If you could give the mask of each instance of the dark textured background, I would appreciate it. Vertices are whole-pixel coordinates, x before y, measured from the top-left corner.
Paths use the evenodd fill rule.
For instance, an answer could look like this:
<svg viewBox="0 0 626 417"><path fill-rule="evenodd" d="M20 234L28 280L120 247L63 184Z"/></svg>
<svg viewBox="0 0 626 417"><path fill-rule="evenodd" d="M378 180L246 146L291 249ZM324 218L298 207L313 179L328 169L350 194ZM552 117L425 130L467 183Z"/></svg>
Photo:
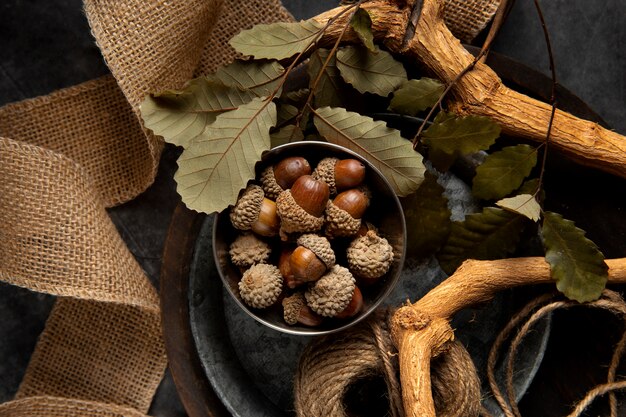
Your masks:
<svg viewBox="0 0 626 417"><path fill-rule="evenodd" d="M0 105L44 94L107 74L107 69L92 38L79 0L36 1L32 0L5 0L0 5ZM591 1L579 0L542 1L553 44L559 82L581 97L617 131L626 134L626 3L622 0ZM548 415L546 409L563 414L577 394L572 381L597 382L603 371L601 366L613 341L600 329L617 325L610 317L600 314L575 313L566 317L558 317L546 355L546 362L522 403L526 415ZM154 186L136 200L111 210L110 214L132 251L153 281L157 283L161 254L167 225L176 201L171 177L175 167L175 154L168 147L162 161L159 176ZM53 301L51 297L0 284L0 402L8 400L14 395ZM548 60L540 26L532 1L518 0L493 49L512 57L548 74ZM170 378L165 378L151 412L163 416L185 415ZM335 5L334 1L285 0L286 7L298 18L305 18ZM576 363L598 363L596 373L578 373ZM622 229L615 231L614 239L626 240ZM555 383L554 372L568 376ZM603 237L611 240L613 236L610 231L603 231ZM614 197L619 204L623 204L624 195ZM626 256L622 251L610 256ZM571 352L581 355L576 359Z"/></svg>

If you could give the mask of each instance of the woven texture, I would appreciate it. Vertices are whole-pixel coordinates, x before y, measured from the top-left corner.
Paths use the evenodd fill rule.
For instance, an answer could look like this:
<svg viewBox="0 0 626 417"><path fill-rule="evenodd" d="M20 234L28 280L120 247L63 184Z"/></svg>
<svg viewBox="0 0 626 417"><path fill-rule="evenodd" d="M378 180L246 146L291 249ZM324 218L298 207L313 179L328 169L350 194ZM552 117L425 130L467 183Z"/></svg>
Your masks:
<svg viewBox="0 0 626 417"><path fill-rule="evenodd" d="M501 0L445 0L445 6L444 17L446 24L452 33L463 42L469 42L475 38L487 25L496 12Z"/></svg>
<svg viewBox="0 0 626 417"><path fill-rule="evenodd" d="M144 416L167 364L161 333L157 294L119 235L104 209L127 201L144 191L154 181L163 143L142 128L137 110L146 93L180 87L195 75L211 72L237 55L226 42L239 31L260 23L293 19L277 0L230 1L216 0L164 1L148 0L85 0L85 14L112 75L40 97L0 107L0 281L59 296L36 348L15 400L0 406L0 417L33 416ZM468 24L485 13L462 14L475 7L498 2L449 1L448 14L459 13L459 19L448 23L464 28L456 35L462 37L487 23Z"/></svg>
<svg viewBox="0 0 626 417"><path fill-rule="evenodd" d="M40 397L32 397L13 401L0 405L0 417L29 417L36 416L59 417L140 417L145 415L134 409L118 406L111 404L104 404L88 401L75 400L66 398L60 398L45 396Z"/></svg>
<svg viewBox="0 0 626 417"><path fill-rule="evenodd" d="M162 338L157 294L117 232L105 209L132 199L147 188L154 180L163 144L143 129L138 117L138 106L148 92L179 87L195 73L202 55L209 57L212 67L228 62L234 54L221 43L244 26L290 18L277 1L245 3L232 1L214 37L208 40L222 5L222 0L201 0L184 2L131 1L117 2L86 0L85 11L94 35L112 74L47 96L0 107L0 281L59 296L34 352L15 400L0 406L0 416L140 416L146 413L165 369L166 359ZM228 34L219 33L228 27Z"/></svg>

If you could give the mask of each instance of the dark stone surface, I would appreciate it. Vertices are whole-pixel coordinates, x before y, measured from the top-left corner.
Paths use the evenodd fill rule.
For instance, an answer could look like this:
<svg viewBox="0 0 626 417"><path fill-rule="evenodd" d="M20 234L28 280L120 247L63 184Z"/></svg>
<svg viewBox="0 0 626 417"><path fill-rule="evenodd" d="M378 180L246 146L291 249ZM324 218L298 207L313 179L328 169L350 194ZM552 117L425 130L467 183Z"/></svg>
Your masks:
<svg viewBox="0 0 626 417"><path fill-rule="evenodd" d="M79 0L58 0L46 2L30 0L5 0L0 7L0 104L49 93L58 88L67 87L106 74L107 70L91 35ZM626 43L626 2L619 0L592 2L581 0L553 0L542 3L552 38L559 82L580 96L619 132L626 133L626 53L623 47ZM169 147L164 156L158 180L152 188L134 201L110 211L111 216L134 254L153 282L157 281L162 248L169 217L176 200L171 175L175 167L175 152ZM0 402L10 399L14 394L53 302L53 298L0 283ZM547 56L538 20L531 1L518 1L493 49L516 58L530 66L548 73ZM586 339L582 345L571 335L576 333L578 322L564 319L561 323L558 339L548 347L547 357L555 362L554 369L574 369L572 355L563 355L563 346L581 346L586 352L603 353L601 348L609 343L595 343L595 338ZM529 415L548 415L541 407L551 395L564 395L547 377L532 386L524 406ZM173 416L184 415L170 378L166 378L159 389L152 414ZM297 18L304 18L335 5L336 1L319 1L289 0L284 2ZM610 240L614 238L615 224L601 221L589 234L608 242L601 245L610 249ZM585 315L582 321L584 331L598 330L597 322L608 323L601 318L594 321ZM609 256L625 256L624 251L614 250ZM574 399L568 397L559 404L561 409ZM626 240L622 227L616 238ZM563 203L561 209L569 210L568 203ZM587 355L585 361L598 360ZM598 206L595 211L600 213L604 206ZM587 221L581 213L581 222Z"/></svg>

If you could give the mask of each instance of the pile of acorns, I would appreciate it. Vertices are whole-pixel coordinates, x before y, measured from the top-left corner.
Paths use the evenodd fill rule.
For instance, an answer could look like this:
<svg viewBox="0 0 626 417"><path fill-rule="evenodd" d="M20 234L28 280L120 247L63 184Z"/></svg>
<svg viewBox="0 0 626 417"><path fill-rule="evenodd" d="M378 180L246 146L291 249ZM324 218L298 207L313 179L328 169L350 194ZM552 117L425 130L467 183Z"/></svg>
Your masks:
<svg viewBox="0 0 626 417"><path fill-rule="evenodd" d="M392 247L385 238L378 236L376 228L370 223L362 220L372 196L364 180L366 176L366 167L356 159L340 159L332 157L322 159L313 172L308 161L302 157L288 157L262 171L257 184L250 184L240 195L236 204L230 211L230 219L233 226L242 231L231 244L229 252L232 263L243 272L238 286L241 299L252 308L264 309L281 302L285 321L292 326L297 323L316 327L326 318L347 318L356 315L363 307L363 297L356 283L362 286L371 285L388 272L394 257ZM338 264L336 254L346 261L347 268ZM272 250L276 254L272 265Z"/></svg>

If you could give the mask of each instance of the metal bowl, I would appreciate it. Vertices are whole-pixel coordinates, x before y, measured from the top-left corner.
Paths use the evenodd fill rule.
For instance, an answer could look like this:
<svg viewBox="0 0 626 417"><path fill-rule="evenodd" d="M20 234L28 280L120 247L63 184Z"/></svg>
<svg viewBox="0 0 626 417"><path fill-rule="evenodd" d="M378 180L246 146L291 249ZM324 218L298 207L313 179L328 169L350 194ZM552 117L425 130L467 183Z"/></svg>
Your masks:
<svg viewBox="0 0 626 417"><path fill-rule="evenodd" d="M215 216L213 231L213 250L218 272L225 287L241 309L260 323L279 331L291 334L308 336L324 334L343 330L364 319L388 296L398 281L405 260L406 242L406 229L404 216L401 204L387 180L373 165L360 155L343 147L325 142L311 141L303 141L283 145L275 148L264 154L261 161L256 165L257 173L287 157L294 156L304 156L313 168L323 157L354 158L361 161L367 168L365 182L372 191L372 198L364 219L373 223L379 230L379 234L387 239L394 249L394 258L390 271L373 285L360 288L363 294L364 306L360 313L350 319L326 319L319 327L308 327L300 325L289 325L284 322L281 303L266 309L251 308L243 302L239 294L238 286L241 276L239 269L231 264L228 254L229 246L239 232L232 227L227 210ZM337 262L345 266L345 256L341 256L342 249L347 243L339 239L332 242L337 254ZM271 262L277 265L279 239L275 238L270 243L274 249Z"/></svg>

